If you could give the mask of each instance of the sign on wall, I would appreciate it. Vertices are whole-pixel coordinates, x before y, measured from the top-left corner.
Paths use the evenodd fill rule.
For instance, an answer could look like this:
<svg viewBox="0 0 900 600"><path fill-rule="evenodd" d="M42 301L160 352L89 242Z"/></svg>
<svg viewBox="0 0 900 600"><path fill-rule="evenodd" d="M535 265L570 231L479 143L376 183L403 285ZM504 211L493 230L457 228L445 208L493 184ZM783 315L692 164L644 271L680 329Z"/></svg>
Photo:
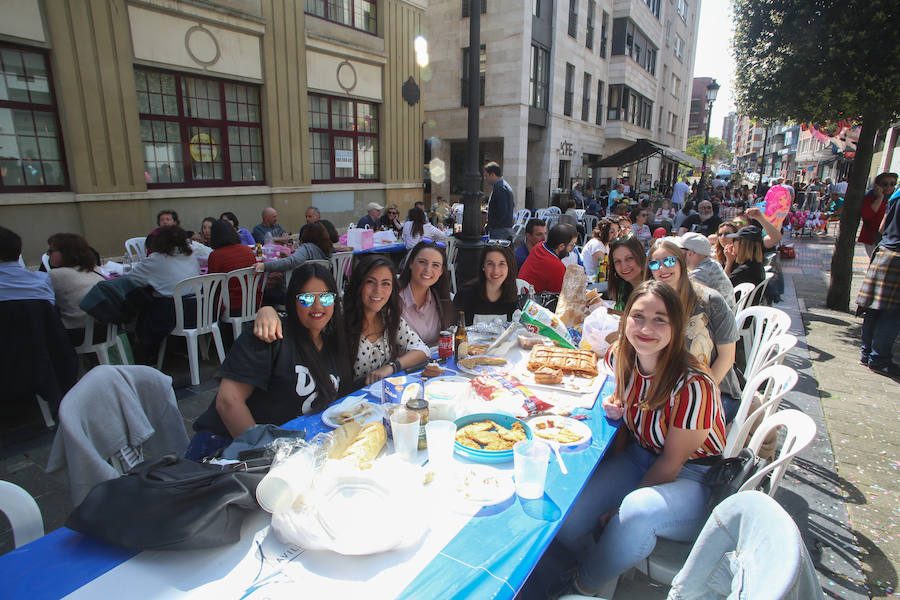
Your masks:
<svg viewBox="0 0 900 600"><path fill-rule="evenodd" d="M353 150L346 150L334 149L335 161L335 168L348 168L352 169L354 167L353 158Z"/></svg>

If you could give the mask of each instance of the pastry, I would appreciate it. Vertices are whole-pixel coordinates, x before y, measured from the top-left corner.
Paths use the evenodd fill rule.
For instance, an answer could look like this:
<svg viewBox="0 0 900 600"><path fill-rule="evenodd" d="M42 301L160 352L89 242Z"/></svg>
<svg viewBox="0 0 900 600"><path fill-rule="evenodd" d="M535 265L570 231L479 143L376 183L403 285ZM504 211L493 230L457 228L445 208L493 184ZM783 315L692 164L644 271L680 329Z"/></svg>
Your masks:
<svg viewBox="0 0 900 600"><path fill-rule="evenodd" d="M474 449L488 451L510 451L516 442L528 439L521 423L515 422L508 430L490 419L472 423L461 428L457 431L456 440L461 445Z"/></svg>
<svg viewBox="0 0 900 600"><path fill-rule="evenodd" d="M420 376L424 379L438 377L444 374L445 370L441 368L438 364L434 362L429 362L423 370Z"/></svg>
<svg viewBox="0 0 900 600"><path fill-rule="evenodd" d="M368 468L384 446L387 439L385 428L380 422L375 422L367 425L362 428L344 452L340 455L340 459L349 458L360 468Z"/></svg>
<svg viewBox="0 0 900 600"><path fill-rule="evenodd" d="M562 382L563 375L562 370L551 367L540 367L534 374L535 383L542 384L557 384Z"/></svg>
<svg viewBox="0 0 900 600"><path fill-rule="evenodd" d="M597 365L597 356L593 351L580 349L569 349L546 345L537 345L531 351L527 365L528 370L535 372L544 367L548 367L561 370L566 375L572 374L583 377L594 377L598 374Z"/></svg>
<svg viewBox="0 0 900 600"><path fill-rule="evenodd" d="M468 347L468 354L471 356L481 355L486 351L489 346L488 344L470 344Z"/></svg>
<svg viewBox="0 0 900 600"><path fill-rule="evenodd" d="M479 356L462 359L457 363L466 368L473 368L479 366L503 366L507 364L506 359L499 357Z"/></svg>

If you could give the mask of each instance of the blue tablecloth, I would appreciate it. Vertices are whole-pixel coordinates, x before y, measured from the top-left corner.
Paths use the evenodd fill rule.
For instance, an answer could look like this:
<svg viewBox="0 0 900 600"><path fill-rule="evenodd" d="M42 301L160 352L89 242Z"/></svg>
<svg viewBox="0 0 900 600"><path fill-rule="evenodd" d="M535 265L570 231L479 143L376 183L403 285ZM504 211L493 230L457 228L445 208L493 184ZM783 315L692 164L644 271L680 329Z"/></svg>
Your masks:
<svg viewBox="0 0 900 600"><path fill-rule="evenodd" d="M620 423L607 420L598 400L592 409L575 411L588 416L584 422L592 431L591 446L585 449L563 454L570 474L563 477L555 460L549 464L545 496L538 500L522 500L516 496L502 511L483 511L474 517L401 594L401 598L463 597L468 598L513 598L537 563L551 541L599 462L610 446ZM0 581L4 582L7 598L27 597L31 599L58 598L70 593L131 558L138 553L113 547L63 527L29 544L0 557ZM285 424L285 428L306 430L308 440L317 433L331 430L322 423L319 414L295 419ZM602 398L613 391L614 382L608 377L598 397Z"/></svg>
<svg viewBox="0 0 900 600"><path fill-rule="evenodd" d="M355 255L361 254L380 253L401 253L406 252L406 246L402 241L394 244L389 244L377 245L372 248L364 250L354 250Z"/></svg>

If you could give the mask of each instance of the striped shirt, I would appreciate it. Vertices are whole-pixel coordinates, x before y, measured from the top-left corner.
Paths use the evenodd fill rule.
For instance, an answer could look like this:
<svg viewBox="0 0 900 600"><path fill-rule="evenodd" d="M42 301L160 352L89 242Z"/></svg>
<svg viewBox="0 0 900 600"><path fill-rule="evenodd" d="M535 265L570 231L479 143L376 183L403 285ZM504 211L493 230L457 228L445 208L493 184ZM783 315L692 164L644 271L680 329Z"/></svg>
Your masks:
<svg viewBox="0 0 900 600"><path fill-rule="evenodd" d="M639 407L639 400L648 393L652 383L652 376L641 375L636 362L630 382L622 397L625 404L625 423L635 441L655 454L661 454L664 448L666 435L669 427L692 430L699 429L711 429L708 437L690 458L694 459L723 454L725 443L725 432L724 413L718 388L707 376L701 373L689 372L677 383L666 406L656 410L644 410ZM612 351L607 353L606 363L613 370Z"/></svg>

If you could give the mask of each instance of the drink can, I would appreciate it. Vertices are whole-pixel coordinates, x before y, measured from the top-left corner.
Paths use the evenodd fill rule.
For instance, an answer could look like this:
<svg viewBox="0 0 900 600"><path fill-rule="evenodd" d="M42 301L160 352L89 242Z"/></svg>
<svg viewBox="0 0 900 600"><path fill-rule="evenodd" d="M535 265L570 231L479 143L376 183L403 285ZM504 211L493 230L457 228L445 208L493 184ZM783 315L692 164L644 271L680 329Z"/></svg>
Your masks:
<svg viewBox="0 0 900 600"><path fill-rule="evenodd" d="M454 348L454 344L453 337L449 330L442 330L439 334L438 354L440 359L443 361L447 360L453 356Z"/></svg>

